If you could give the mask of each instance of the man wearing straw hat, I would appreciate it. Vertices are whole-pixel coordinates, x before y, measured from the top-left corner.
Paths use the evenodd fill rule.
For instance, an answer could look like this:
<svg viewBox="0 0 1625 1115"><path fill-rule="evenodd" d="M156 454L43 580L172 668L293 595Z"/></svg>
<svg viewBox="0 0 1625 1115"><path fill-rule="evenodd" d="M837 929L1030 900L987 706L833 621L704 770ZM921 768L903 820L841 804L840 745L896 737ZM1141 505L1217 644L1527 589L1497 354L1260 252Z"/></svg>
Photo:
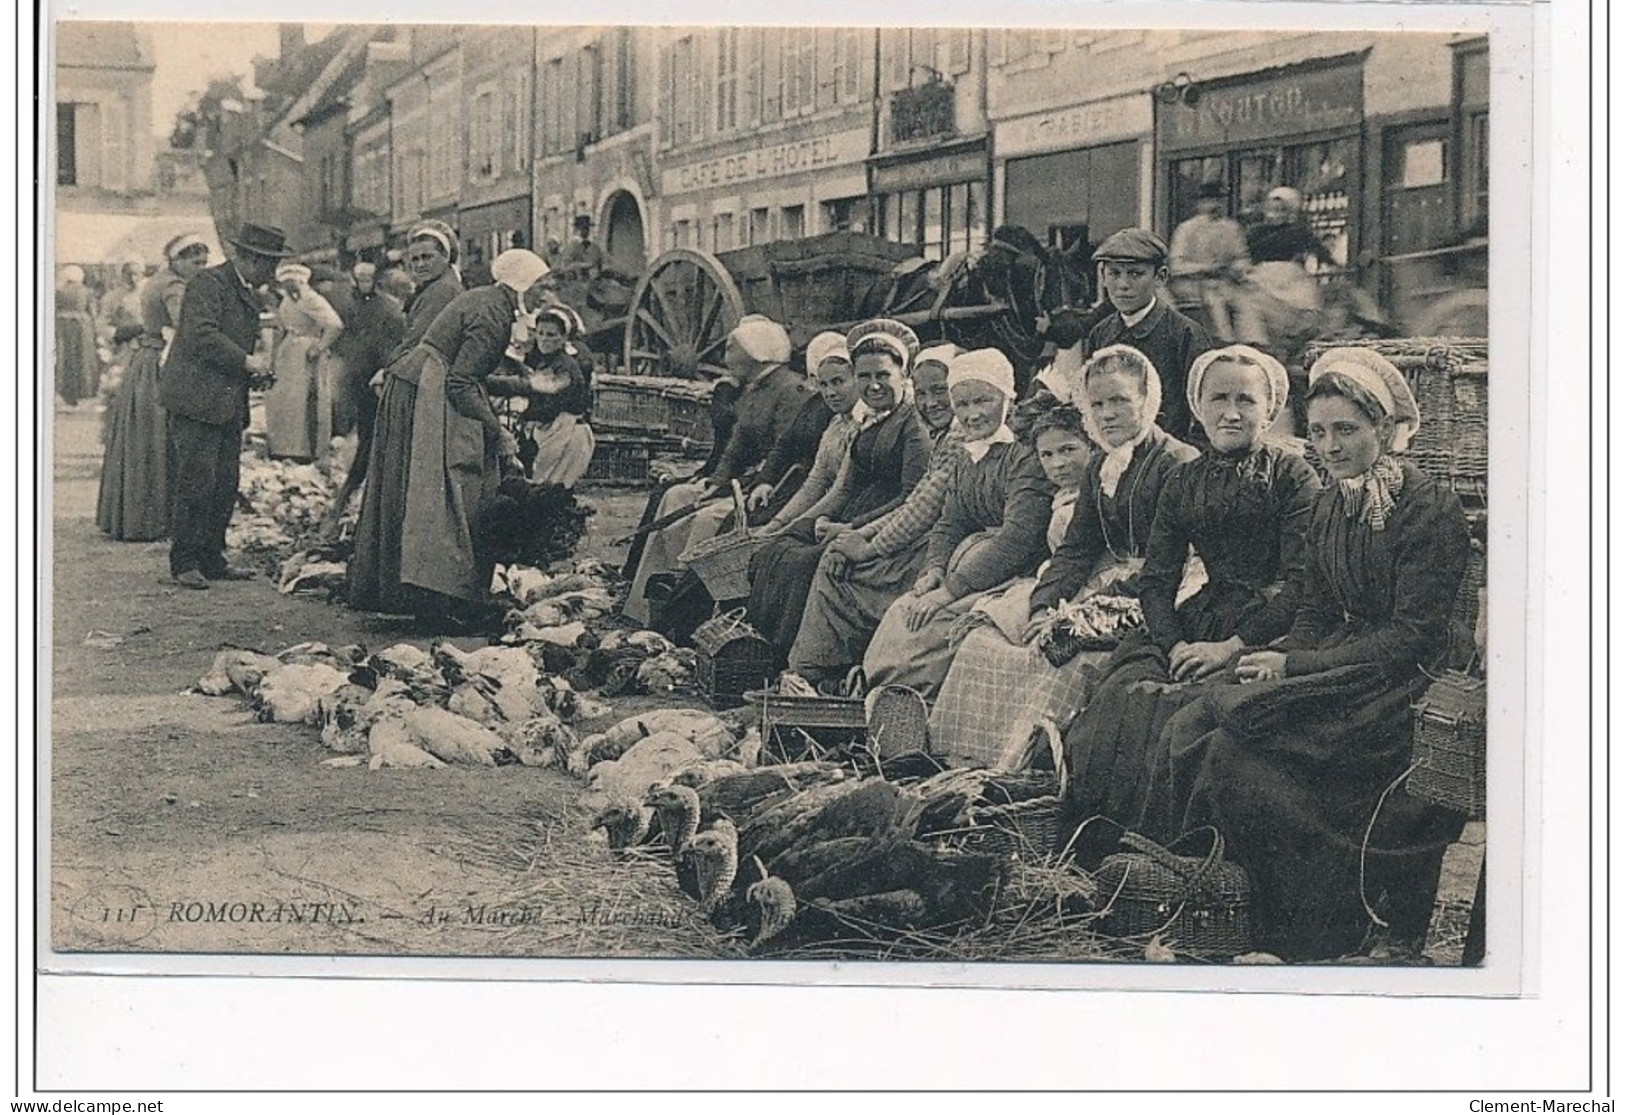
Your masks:
<svg viewBox="0 0 1625 1115"><path fill-rule="evenodd" d="M225 557L225 535L237 497L241 437L249 419L249 379L269 372L270 356L254 351L262 308L255 291L272 280L278 260L291 256L281 229L245 223L235 238L227 238L229 261L200 272L188 285L182 301L176 333L160 377L160 404L169 412L169 437L174 468L170 571L175 583L190 589L207 589L211 581L245 579L252 575L229 569Z"/></svg>

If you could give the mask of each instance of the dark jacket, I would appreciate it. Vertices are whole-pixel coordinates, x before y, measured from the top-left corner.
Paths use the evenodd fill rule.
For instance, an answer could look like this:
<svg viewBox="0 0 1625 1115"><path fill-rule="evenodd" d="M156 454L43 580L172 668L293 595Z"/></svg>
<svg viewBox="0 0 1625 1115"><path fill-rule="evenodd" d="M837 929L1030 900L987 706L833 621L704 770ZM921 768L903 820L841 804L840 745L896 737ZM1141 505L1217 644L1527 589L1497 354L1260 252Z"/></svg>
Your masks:
<svg viewBox="0 0 1625 1115"><path fill-rule="evenodd" d="M210 425L243 427L247 425L249 383L246 362L255 345L259 324L260 305L253 291L241 279L230 261L201 272L187 284L174 340L160 376L160 404L171 413Z"/></svg>
<svg viewBox="0 0 1625 1115"><path fill-rule="evenodd" d="M349 312L344 316L345 328L333 345L334 352L344 361L346 379L365 388L372 375L382 368L405 336L406 320L401 307L390 295L378 290L366 295L357 295L352 298Z"/></svg>
<svg viewBox="0 0 1625 1115"><path fill-rule="evenodd" d="M742 390L734 407L735 422L719 465L710 477L715 485L725 487L730 480L746 478L764 463L775 444L788 432L811 392L804 376L781 364L767 370Z"/></svg>
<svg viewBox="0 0 1625 1115"><path fill-rule="evenodd" d="M1121 314L1115 312L1091 329L1084 347L1085 358L1112 344L1123 343L1137 349L1150 359L1162 381L1162 405L1157 417L1157 425L1179 440L1190 440L1193 436L1205 440L1194 427L1186 396L1186 384L1190 367L1195 358L1215 346L1201 325L1173 308L1159 295L1150 313L1133 327L1127 327Z"/></svg>

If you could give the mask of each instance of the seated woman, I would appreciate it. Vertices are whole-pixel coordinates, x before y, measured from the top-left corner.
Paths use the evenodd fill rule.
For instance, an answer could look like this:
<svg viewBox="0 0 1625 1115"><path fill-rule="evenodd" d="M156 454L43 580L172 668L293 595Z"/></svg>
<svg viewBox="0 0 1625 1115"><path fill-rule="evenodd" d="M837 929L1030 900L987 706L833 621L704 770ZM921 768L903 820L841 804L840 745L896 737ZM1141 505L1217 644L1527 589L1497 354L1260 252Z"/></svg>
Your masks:
<svg viewBox="0 0 1625 1115"><path fill-rule="evenodd" d="M960 354L956 346L946 345L922 351L916 359L913 379L915 406L925 424L932 447L924 478L908 492L853 520L850 529L837 532L826 546L813 575L788 658L788 670L827 688L861 661L866 646L887 607L913 582L925 560L927 535L941 513L951 464L960 451L964 438L954 419L947 386L948 364Z"/></svg>
<svg viewBox="0 0 1625 1115"><path fill-rule="evenodd" d="M1304 563L1303 531L1320 482L1300 453L1265 441L1265 434L1287 401L1286 370L1271 357L1242 345L1207 352L1194 361L1187 381L1188 401L1210 444L1199 457L1175 468L1159 498L1139 585L1145 631L1125 639L1104 668L1092 701L1065 734L1067 840L1077 825L1098 815L1130 826L1140 819L1145 805L1146 757L1168 716L1201 693L1199 684L1228 669L1246 646L1261 646L1287 631L1295 611L1294 597L1283 586L1295 583ZM1075 846L1084 863L1114 846L1111 826L1094 824ZM1176 605L1192 551L1205 568L1206 585Z"/></svg>
<svg viewBox="0 0 1625 1115"><path fill-rule="evenodd" d="M777 534L800 518L805 511L822 499L836 482L842 463L868 412L860 400L860 387L854 373L853 360L844 335L833 331L825 331L813 337L807 346L805 362L821 400L831 415L818 444L811 467L801 482L761 529L764 533ZM772 491L759 486L752 493L752 503L763 508Z"/></svg>
<svg viewBox="0 0 1625 1115"><path fill-rule="evenodd" d="M1114 345L1093 355L1081 377L1088 409L1085 415L1064 404L1037 417L1033 435L1041 463L1059 486L1052 462L1057 457L1077 458L1071 447L1084 430L1101 452L1081 463L1081 483L1074 513L1052 560L1033 578L1025 579L1000 596L978 604L968 619L977 623L958 648L930 717L932 748L955 765L1001 766L1018 762L1036 726L1048 719L1062 732L1086 704L1109 650L1086 650L1057 667L1037 647L1040 635L1062 603L1082 604L1096 595L1136 596L1158 498L1175 467L1196 457L1197 451L1154 425L1161 402L1161 381L1149 359L1130 346Z"/></svg>
<svg viewBox="0 0 1625 1115"><path fill-rule="evenodd" d="M815 571L829 540L909 493L924 475L931 452L931 438L915 407L906 401L910 360L918 344L911 329L890 321L874 321L856 327L841 343L843 352L850 344L853 367L842 372L839 364L829 360L819 365L821 387L839 377L861 389L862 427L850 440L831 489L815 500L804 499L805 487L768 527L779 534L754 556L751 567L751 593L747 615L786 659L794 643Z"/></svg>
<svg viewBox="0 0 1625 1115"><path fill-rule="evenodd" d="M506 355L514 324L523 312L526 298L548 269L544 261L524 249L513 249L499 255L491 267L496 283L456 295L429 327L419 345L387 367L349 575L349 602L360 610L443 617L457 627L476 621L490 589L493 561L475 547L475 523L497 489L502 464L518 470L518 442L500 423L488 397L488 380L500 369L514 370Z"/></svg>
<svg viewBox="0 0 1625 1115"><path fill-rule="evenodd" d="M1307 401L1310 441L1334 482L1313 504L1295 621L1283 638L1241 657L1231 678L1169 721L1159 750L1179 827L1213 823L1226 837L1227 854L1247 869L1254 883L1252 914L1260 947L1292 960L1333 958L1357 949L1379 915L1389 924L1389 943L1414 952L1425 937L1445 846L1459 835L1463 818L1407 797L1403 788L1412 738L1412 706L1430 683L1428 672L1447 650L1450 610L1470 557L1468 525L1455 494L1390 454L1404 448L1420 422L1416 404L1400 372L1369 349L1329 350L1312 366Z"/></svg>
<svg viewBox="0 0 1625 1115"><path fill-rule="evenodd" d="M524 361L528 373L522 383L514 384L516 395L523 400L523 419L530 429L520 455L533 482L572 488L585 475L596 446L587 418L592 400L589 378L580 363L566 350L581 321L574 311L563 305L543 305L534 327L534 351Z"/></svg>
<svg viewBox="0 0 1625 1115"><path fill-rule="evenodd" d="M970 610L984 592L1036 567L1046 550L1046 532L1051 523L1053 487L1030 447L1020 444L1005 422L1015 394L1013 368L998 350L984 349L961 355L949 368L949 388L955 415L967 439L949 467L942 512L928 535L926 561L911 590L889 605L864 655L863 668L871 685L902 684L916 689L928 698L933 696L952 659L948 635L956 620Z"/></svg>
<svg viewBox="0 0 1625 1115"><path fill-rule="evenodd" d="M734 424L720 460L708 477L673 486L661 496L657 517L698 504L703 510L647 535L622 612L636 623L647 626L653 617L648 591L651 578L668 575L674 584L683 567L678 558L690 544L713 536L732 511L732 501L724 496L732 480L748 481L798 417L811 392L804 377L788 367L792 342L782 326L761 315L746 315L728 336L723 361L742 386L734 407Z"/></svg>

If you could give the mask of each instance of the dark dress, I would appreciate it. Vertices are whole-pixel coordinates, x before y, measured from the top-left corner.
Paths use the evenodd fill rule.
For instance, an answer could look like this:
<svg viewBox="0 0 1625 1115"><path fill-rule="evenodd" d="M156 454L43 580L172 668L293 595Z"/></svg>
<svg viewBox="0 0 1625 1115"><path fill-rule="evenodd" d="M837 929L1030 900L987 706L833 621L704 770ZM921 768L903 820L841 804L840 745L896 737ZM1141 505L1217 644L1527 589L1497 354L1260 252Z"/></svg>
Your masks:
<svg viewBox="0 0 1625 1115"><path fill-rule="evenodd" d="M358 446L350 471L352 486L364 478L373 438L378 398L369 382L385 365L406 337L407 323L402 308L390 295L376 290L368 294L356 294L350 301L349 311L344 315L345 329L334 344L335 354L341 359L343 381L340 390L344 408L350 416L358 435Z"/></svg>
<svg viewBox="0 0 1625 1115"><path fill-rule="evenodd" d="M167 266L145 282L140 290L142 333L110 409L106 451L102 466L97 505L97 523L102 532L119 541L153 541L167 536L169 524L168 451L167 418L158 398L160 369L166 341L165 330L176 326L187 282Z"/></svg>
<svg viewBox="0 0 1625 1115"><path fill-rule="evenodd" d="M1221 684L1169 721L1158 749L1170 814L1181 814L1180 828L1214 823L1226 837L1229 856L1247 869L1254 883L1253 910L1260 946L1287 959L1331 958L1358 948L1369 926L1367 903L1390 923L1396 935L1419 940L1426 931L1443 852L1461 830L1463 818L1407 797L1400 783L1409 763L1413 703L1429 685L1428 671L1448 649L1450 611L1470 556L1468 527L1457 497L1406 463L1401 490L1381 532L1346 514L1344 494L1335 486L1318 496L1309 528L1309 559L1301 572L1300 606L1290 631L1275 646L1286 651L1286 678L1247 685Z"/></svg>
<svg viewBox="0 0 1625 1115"><path fill-rule="evenodd" d="M80 284L71 284L56 292L55 307L55 369L57 394L70 406L95 393L99 382L99 363L96 346L95 323L89 292Z"/></svg>
<svg viewBox="0 0 1625 1115"><path fill-rule="evenodd" d="M831 516L835 521L851 523L865 521L874 512L905 497L924 475L933 449L929 432L912 404L903 404L857 434L849 451L843 500ZM814 574L828 543L815 541L814 521L803 518L757 552L751 563L751 595L746 609L750 622L775 646L782 662L793 647Z"/></svg>
<svg viewBox="0 0 1625 1115"><path fill-rule="evenodd" d="M482 602L487 595L493 562L475 547L475 525L485 504L494 496L499 477L495 445L500 426L486 394L484 381L503 365L518 297L505 287L489 286L458 294L435 319L416 348L390 364L378 412L374 442L349 575L349 601L357 609L404 614L432 614L446 610L451 601Z"/></svg>
<svg viewBox="0 0 1625 1115"><path fill-rule="evenodd" d="M1305 528L1320 481L1300 454L1267 444L1241 456L1224 457L1210 450L1173 471L1160 497L1140 581L1140 597L1146 631L1124 640L1105 667L1094 699L1066 732L1068 836L1073 825L1098 815L1127 826L1141 820L1146 808L1146 757L1169 716L1201 693L1207 683L1177 683L1170 678L1168 654L1177 643L1220 641L1238 635L1248 646L1261 646L1286 632L1296 611L1292 586L1301 582ZM1208 583L1181 604L1175 605L1190 551L1194 551L1205 567ZM1111 849L1111 826L1098 826L1077 845L1082 859Z"/></svg>

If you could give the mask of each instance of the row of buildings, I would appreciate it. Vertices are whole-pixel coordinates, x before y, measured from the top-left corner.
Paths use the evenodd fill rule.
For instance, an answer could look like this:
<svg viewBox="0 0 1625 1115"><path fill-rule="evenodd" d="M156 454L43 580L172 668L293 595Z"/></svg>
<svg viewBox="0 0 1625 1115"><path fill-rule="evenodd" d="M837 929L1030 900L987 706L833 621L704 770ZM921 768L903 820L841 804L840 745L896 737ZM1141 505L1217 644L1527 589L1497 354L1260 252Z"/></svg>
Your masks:
<svg viewBox="0 0 1625 1115"><path fill-rule="evenodd" d="M1448 246L1484 231L1488 191L1489 54L1485 37L1341 31L1280 33L1109 29L544 27L348 27L312 44L285 28L280 58L261 61L253 96L221 120L205 162L222 231L249 216L282 225L305 253L345 260L386 250L420 217L440 217L457 227L472 269L507 247L568 240L575 218L588 216L598 242L618 268L636 275L657 252L680 246L716 251L847 228L916 244L932 258L975 244L1001 223L1018 223L1052 244L1094 243L1116 228L1140 223L1166 233L1191 210L1203 182L1221 183L1235 213L1256 209L1274 185L1300 189L1309 218L1340 263L1382 285L1385 260Z"/></svg>

